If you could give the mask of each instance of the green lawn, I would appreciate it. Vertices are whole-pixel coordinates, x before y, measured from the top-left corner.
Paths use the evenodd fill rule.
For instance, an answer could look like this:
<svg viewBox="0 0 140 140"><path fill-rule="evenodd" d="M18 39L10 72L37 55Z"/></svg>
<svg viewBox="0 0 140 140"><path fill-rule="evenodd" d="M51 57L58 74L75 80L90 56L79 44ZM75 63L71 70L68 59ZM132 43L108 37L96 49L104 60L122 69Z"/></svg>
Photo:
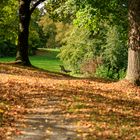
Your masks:
<svg viewBox="0 0 140 140"><path fill-rule="evenodd" d="M40 54L41 55L31 56L30 59L32 64L37 67L42 68L46 70L52 71L55 72L60 72L60 69L59 65L62 64L59 59L60 58L55 57L58 55L59 51L58 49L48 49L46 50L47 49L43 50L46 51L47 52L42 55ZM42 50L44 49L40 49Z"/></svg>
<svg viewBox="0 0 140 140"><path fill-rule="evenodd" d="M14 61L16 59L13 57L2 57L4 58L0 58L0 62L7 62Z"/></svg>
<svg viewBox="0 0 140 140"><path fill-rule="evenodd" d="M30 56L30 58L32 65L33 65L40 68L54 72L60 72L60 68L59 65L63 63L61 62L60 62L59 58L56 57L59 52L59 49L39 49L39 53L38 55ZM16 59L13 57L7 57L5 58L0 58L0 62L8 62L13 61Z"/></svg>

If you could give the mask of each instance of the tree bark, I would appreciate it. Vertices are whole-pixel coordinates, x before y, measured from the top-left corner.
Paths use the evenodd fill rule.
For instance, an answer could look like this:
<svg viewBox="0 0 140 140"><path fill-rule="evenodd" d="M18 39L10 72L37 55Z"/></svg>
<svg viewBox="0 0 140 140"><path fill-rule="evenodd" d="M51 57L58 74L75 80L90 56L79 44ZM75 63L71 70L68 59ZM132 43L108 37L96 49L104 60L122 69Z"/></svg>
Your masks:
<svg viewBox="0 0 140 140"><path fill-rule="evenodd" d="M27 66L31 66L31 65L28 54L29 46L28 42L29 34L29 28L31 17L31 15L37 6L41 3L45 1L46 0L40 0L36 1L32 7L31 6L31 0L19 0L19 26L18 43L17 48L16 61L20 62L22 64Z"/></svg>
<svg viewBox="0 0 140 140"><path fill-rule="evenodd" d="M29 46L28 42L29 32L29 26L31 17L30 10L30 0L19 0L19 28L18 41L17 50L16 59L17 61L21 61L22 64L27 66L31 66L31 65L28 54Z"/></svg>
<svg viewBox="0 0 140 140"><path fill-rule="evenodd" d="M129 10L128 14L129 26L129 39L128 46L129 44L128 55L128 65L126 79L130 81L132 83L138 85L140 85L140 0L129 0Z"/></svg>

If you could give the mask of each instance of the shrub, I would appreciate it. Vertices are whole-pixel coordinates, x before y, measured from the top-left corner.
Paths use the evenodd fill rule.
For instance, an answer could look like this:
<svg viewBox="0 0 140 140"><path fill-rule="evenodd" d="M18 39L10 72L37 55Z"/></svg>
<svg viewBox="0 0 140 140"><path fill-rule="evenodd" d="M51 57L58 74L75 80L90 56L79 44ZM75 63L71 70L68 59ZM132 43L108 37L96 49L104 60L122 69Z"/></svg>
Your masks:
<svg viewBox="0 0 140 140"><path fill-rule="evenodd" d="M96 39L91 38L91 32L83 28L79 28L75 27L67 34L66 38L63 39L63 44L64 44L61 48L61 50L58 56L58 58L59 56L62 62L63 60L63 63L69 65L71 69L77 73L80 73L81 71L81 67L85 67L84 64L87 65L86 63L90 63L87 61L94 60L99 53L100 51L100 45L98 45L102 42L100 40L96 38Z"/></svg>
<svg viewBox="0 0 140 140"><path fill-rule="evenodd" d="M9 41L0 41L0 57L13 56L15 56L16 52L16 46Z"/></svg>

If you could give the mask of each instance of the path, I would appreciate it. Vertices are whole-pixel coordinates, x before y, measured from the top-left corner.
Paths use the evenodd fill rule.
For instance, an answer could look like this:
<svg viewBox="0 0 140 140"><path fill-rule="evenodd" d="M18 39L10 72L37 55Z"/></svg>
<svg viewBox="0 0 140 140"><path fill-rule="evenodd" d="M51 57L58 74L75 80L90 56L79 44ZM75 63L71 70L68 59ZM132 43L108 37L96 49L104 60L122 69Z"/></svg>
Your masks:
<svg viewBox="0 0 140 140"><path fill-rule="evenodd" d="M62 110L58 107L59 105L59 98L57 98L51 97L53 98L48 101L47 98L44 98L44 105L41 106L33 109L36 113L35 114L33 113L28 114L22 121L17 123L17 129L20 130L21 134L20 135L14 136L12 138L14 140L82 140L82 138L81 138L77 135L76 130L79 129L79 127L75 125L72 124L71 120L69 120L65 118ZM25 128L23 128L23 124L25 123L26 124ZM80 129L85 129L83 128L81 126ZM11 137L9 139L11 140Z"/></svg>

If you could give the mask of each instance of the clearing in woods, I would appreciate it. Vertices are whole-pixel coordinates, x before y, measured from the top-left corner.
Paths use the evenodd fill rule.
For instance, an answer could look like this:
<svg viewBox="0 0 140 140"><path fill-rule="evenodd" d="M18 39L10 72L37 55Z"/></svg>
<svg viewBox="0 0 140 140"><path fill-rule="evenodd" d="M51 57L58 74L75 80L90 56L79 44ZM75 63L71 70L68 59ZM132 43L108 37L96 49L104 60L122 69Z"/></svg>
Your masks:
<svg viewBox="0 0 140 140"><path fill-rule="evenodd" d="M131 85L125 81L115 82L108 81L101 79L80 79L62 75L39 70L40 69L20 67L0 64L0 140L7 140L5 139L14 140L83 140L116 139L116 140L121 139L123 140L128 139L138 140L140 137L140 88Z"/></svg>

